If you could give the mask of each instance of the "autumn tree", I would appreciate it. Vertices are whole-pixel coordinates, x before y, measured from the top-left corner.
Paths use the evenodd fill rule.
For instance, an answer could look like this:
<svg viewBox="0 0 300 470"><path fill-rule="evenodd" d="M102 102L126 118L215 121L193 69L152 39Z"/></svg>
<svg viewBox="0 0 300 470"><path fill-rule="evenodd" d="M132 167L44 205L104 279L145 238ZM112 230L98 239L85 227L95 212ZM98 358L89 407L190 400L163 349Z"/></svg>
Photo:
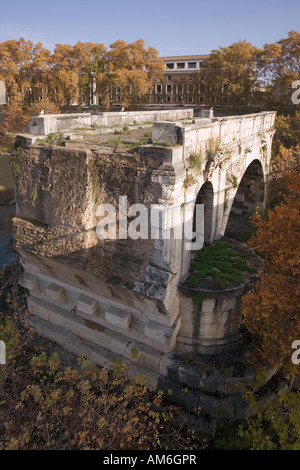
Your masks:
<svg viewBox="0 0 300 470"><path fill-rule="evenodd" d="M295 114L287 115L288 116L280 115L276 116L275 126L276 130L272 146L272 157L269 177L268 179L266 199L266 209L272 209L283 201L283 196L287 191L286 180L283 176L284 173L292 170L296 170L300 168L300 147L299 143L300 139L300 112L296 110Z"/></svg>
<svg viewBox="0 0 300 470"><path fill-rule="evenodd" d="M22 37L19 41L11 40L0 43L0 79L4 81L6 85L7 95L8 101L21 102L23 101L23 96L22 89L25 90L29 82L29 77L25 74L26 67L30 59L30 52L32 49L33 44L29 41L25 41Z"/></svg>
<svg viewBox="0 0 300 470"><path fill-rule="evenodd" d="M155 83L160 81L164 72L163 62L159 59L157 50L151 47L145 48L143 40L139 39L133 43L128 44L124 41L119 40L110 45L110 49L106 51L104 66L104 71L97 74L97 88L103 105L107 110L110 104L113 100L113 92L119 87L121 91L121 98L120 105L128 109L133 108L148 102L151 90Z"/></svg>
<svg viewBox="0 0 300 470"><path fill-rule="evenodd" d="M105 63L105 53L106 49L103 43L98 44L94 43L84 43L78 42L74 47L74 52L76 57L80 58L79 77L79 93L85 98L85 102L90 103L92 100L91 79L91 75L99 73L104 71Z"/></svg>
<svg viewBox="0 0 300 470"><path fill-rule="evenodd" d="M22 108L24 114L32 114L29 108L43 100L48 100L60 108L64 105L80 104L82 100L86 102L91 102L91 86L92 74L97 76L99 93L103 107L108 110L113 98L113 94L117 88L122 90L120 104L127 108L139 105L148 102L150 93L154 83L160 80L164 70L162 61L158 57L158 52L152 47L145 48L142 39L129 44L123 41L117 41L107 48L102 44L77 42L75 45L57 44L53 53L44 48L41 43L34 44L21 38L0 43L0 79L5 82L7 90L7 98L9 103L18 103Z"/></svg>
<svg viewBox="0 0 300 470"><path fill-rule="evenodd" d="M216 102L221 104L224 96L226 96L229 104L235 106L239 104L247 105L251 102L253 94L255 90L256 80L256 59L259 49L246 41L240 41L227 47L222 47L212 51L205 63L203 69L206 88L206 96L209 103Z"/></svg>
<svg viewBox="0 0 300 470"><path fill-rule="evenodd" d="M103 44L85 43L78 42L74 46L57 44L51 59L51 66L52 70L50 82L51 98L58 106L69 105L79 101L81 93L88 93L91 81L91 72L95 71L103 70L103 59L102 55L105 49Z"/></svg>
<svg viewBox="0 0 300 470"><path fill-rule="evenodd" d="M283 202L273 210L269 210L266 219L258 215L253 216L253 222L257 230L255 235L250 245L263 257L265 264L265 271L255 286L254 290L243 298L243 312L245 325L256 339L255 357L258 363L265 360L275 365L280 365L286 358L288 366L292 367L291 359L291 345L296 339L300 339L300 319L299 315L300 295L300 244L299 240L300 228L300 174L299 170L294 169L282 175L286 181L287 192L283 197Z"/></svg>
<svg viewBox="0 0 300 470"><path fill-rule="evenodd" d="M300 33L296 31L290 31L287 38L283 38L275 43L269 44L265 44L263 48L259 53L257 66L260 82L265 89L265 104L271 106L288 105L292 105L291 99L293 90L292 85L293 81L299 80L300 74Z"/></svg>
<svg viewBox="0 0 300 470"><path fill-rule="evenodd" d="M276 115L275 128L276 130L273 142L273 149L276 155L281 147L289 148L294 147L299 144L300 140L300 111L296 111L294 114L286 115Z"/></svg>
<svg viewBox="0 0 300 470"><path fill-rule="evenodd" d="M30 41L26 41L23 37L18 40L11 40L0 43L0 80L4 81L6 85L8 103L16 102L25 107L42 98L44 92L47 86L50 69L50 59L51 53L43 47L41 43L34 44Z"/></svg>

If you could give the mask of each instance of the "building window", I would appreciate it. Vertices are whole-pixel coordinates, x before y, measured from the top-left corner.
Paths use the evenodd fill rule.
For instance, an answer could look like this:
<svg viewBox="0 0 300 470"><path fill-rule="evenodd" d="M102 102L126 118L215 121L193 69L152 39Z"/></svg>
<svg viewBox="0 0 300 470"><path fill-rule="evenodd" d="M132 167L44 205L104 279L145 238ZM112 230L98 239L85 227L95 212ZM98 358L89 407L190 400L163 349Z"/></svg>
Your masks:
<svg viewBox="0 0 300 470"><path fill-rule="evenodd" d="M172 85L166 85L166 93L168 94L172 94Z"/></svg>
<svg viewBox="0 0 300 470"><path fill-rule="evenodd" d="M199 64L200 69L203 65L203 61L200 61Z"/></svg>
<svg viewBox="0 0 300 470"><path fill-rule="evenodd" d="M205 85L203 84L199 84L198 93L201 94L205 93Z"/></svg>
<svg viewBox="0 0 300 470"><path fill-rule="evenodd" d="M183 86L184 85L180 84L176 86L176 94L182 94L183 92Z"/></svg>
<svg viewBox="0 0 300 470"><path fill-rule="evenodd" d="M156 102L161 102L161 97L160 96L156 96Z"/></svg>
<svg viewBox="0 0 300 470"><path fill-rule="evenodd" d="M176 97L176 101L177 103L182 102L182 96L181 95L177 95Z"/></svg>
<svg viewBox="0 0 300 470"><path fill-rule="evenodd" d="M125 89L125 93L130 94L131 96L132 92L132 85L126 85Z"/></svg>
<svg viewBox="0 0 300 470"><path fill-rule="evenodd" d="M169 70L174 69L174 63L166 63L166 69Z"/></svg>
<svg viewBox="0 0 300 470"><path fill-rule="evenodd" d="M187 88L187 93L189 94L193 94L194 92L194 85L188 85Z"/></svg>
<svg viewBox="0 0 300 470"><path fill-rule="evenodd" d="M162 86L161 84L157 84L156 86L155 84L155 93L158 94L162 94Z"/></svg>
<svg viewBox="0 0 300 470"><path fill-rule="evenodd" d="M188 62L188 68L191 69L196 69L196 62Z"/></svg>
<svg viewBox="0 0 300 470"><path fill-rule="evenodd" d="M177 63L177 69L184 69L185 67L185 63Z"/></svg>
<svg viewBox="0 0 300 470"><path fill-rule="evenodd" d="M171 96L166 96L166 102L169 102L167 103L171 102Z"/></svg>
<svg viewBox="0 0 300 470"><path fill-rule="evenodd" d="M172 80L171 76L167 76L167 80L170 81Z"/></svg>
<svg viewBox="0 0 300 470"><path fill-rule="evenodd" d="M189 81L193 81L193 76L191 75L189 75Z"/></svg>
<svg viewBox="0 0 300 470"><path fill-rule="evenodd" d="M203 95L199 96L199 103L201 103L201 104L205 103L205 97L206 96Z"/></svg>
<svg viewBox="0 0 300 470"><path fill-rule="evenodd" d="M193 96L188 96L187 99L188 104L189 103L193 103L194 101Z"/></svg>

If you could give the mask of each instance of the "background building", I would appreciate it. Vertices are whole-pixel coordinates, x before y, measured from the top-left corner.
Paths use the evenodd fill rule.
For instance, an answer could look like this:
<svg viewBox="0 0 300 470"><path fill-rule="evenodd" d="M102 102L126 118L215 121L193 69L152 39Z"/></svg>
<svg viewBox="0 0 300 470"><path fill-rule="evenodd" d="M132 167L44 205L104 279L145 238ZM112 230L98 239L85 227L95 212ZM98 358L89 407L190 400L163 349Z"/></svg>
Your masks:
<svg viewBox="0 0 300 470"><path fill-rule="evenodd" d="M150 104L189 105L205 105L205 95L206 91L203 70L203 65L205 60L210 55L189 55L187 56L178 56L162 57L165 68L165 73L161 83L156 83L154 89L151 95Z"/></svg>

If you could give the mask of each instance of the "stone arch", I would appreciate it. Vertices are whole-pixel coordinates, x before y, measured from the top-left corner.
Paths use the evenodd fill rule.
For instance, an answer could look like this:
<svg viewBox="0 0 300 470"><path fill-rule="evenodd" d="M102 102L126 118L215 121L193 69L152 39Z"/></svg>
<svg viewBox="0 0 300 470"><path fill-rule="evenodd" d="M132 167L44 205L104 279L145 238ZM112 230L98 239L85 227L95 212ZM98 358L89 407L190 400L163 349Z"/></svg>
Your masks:
<svg viewBox="0 0 300 470"><path fill-rule="evenodd" d="M214 191L212 183L210 181L206 181L201 187L196 198L195 205L194 213L193 230L195 231L196 227L195 226L195 210L197 204L204 204L204 243L209 245L212 241L213 237L213 220L214 198Z"/></svg>
<svg viewBox="0 0 300 470"><path fill-rule="evenodd" d="M226 225L225 235L242 240L244 240L248 238L251 232L251 228L250 217L257 208L262 211L264 207L265 188L263 167L261 163L258 159L254 159L249 165L244 173L236 192L230 210Z"/></svg>

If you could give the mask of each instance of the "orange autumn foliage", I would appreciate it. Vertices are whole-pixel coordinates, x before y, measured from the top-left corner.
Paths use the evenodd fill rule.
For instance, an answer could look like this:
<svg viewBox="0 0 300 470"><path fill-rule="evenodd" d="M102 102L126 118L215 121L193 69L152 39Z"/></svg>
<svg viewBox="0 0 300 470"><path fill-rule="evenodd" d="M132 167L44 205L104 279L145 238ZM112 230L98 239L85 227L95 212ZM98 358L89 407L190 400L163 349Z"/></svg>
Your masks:
<svg viewBox="0 0 300 470"><path fill-rule="evenodd" d="M249 331L257 338L255 356L257 363L266 360L274 365L279 365L286 358L288 366L292 367L293 365L290 359L292 352L291 348L293 341L300 339L300 233L300 173L296 170L292 170L282 175L285 181L288 192L283 197L283 202L272 211L268 211L268 219L264 220L260 215L253 216L253 222L258 231L249 244L263 257L265 264L265 271L256 285L253 291L244 297L242 303L244 322Z"/></svg>

